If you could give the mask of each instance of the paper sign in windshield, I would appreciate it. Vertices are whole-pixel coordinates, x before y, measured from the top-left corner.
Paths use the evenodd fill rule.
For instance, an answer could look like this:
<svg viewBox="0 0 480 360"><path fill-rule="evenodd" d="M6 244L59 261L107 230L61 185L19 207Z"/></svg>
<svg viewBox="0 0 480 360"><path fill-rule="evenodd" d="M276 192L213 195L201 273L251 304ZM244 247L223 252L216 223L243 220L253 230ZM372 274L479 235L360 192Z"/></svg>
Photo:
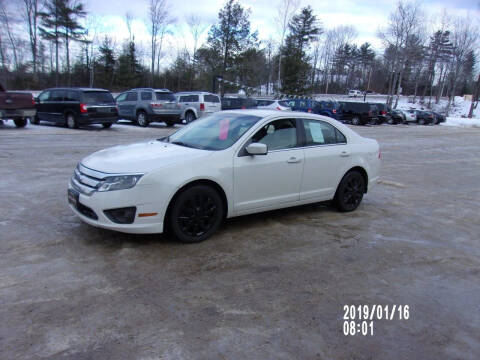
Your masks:
<svg viewBox="0 0 480 360"><path fill-rule="evenodd" d="M219 140L225 140L228 138L229 124L229 119L224 119L220 121L220 127L219 136Z"/></svg>

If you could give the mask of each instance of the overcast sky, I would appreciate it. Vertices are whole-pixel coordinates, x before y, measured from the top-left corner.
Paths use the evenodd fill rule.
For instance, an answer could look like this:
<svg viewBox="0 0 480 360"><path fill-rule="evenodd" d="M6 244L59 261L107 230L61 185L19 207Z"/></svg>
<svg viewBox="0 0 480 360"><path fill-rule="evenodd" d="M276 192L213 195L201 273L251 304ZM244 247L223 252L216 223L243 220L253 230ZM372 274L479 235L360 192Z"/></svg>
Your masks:
<svg viewBox="0 0 480 360"><path fill-rule="evenodd" d="M377 29L387 23L390 12L394 10L396 1L390 0L316 0L312 1L301 0L301 6L311 5L315 13L325 28L331 28L337 25L355 25L359 35L357 43L369 42L380 51L382 45L376 36ZM130 12L134 17L133 27L136 40L141 42L146 49L148 42L147 20L148 0L84 0L90 17L87 21L97 22L97 33L101 36L106 33L113 37L120 43L129 36L124 20L126 12ZM185 23L185 16L191 14L199 15L206 24L211 25L217 20L218 10L224 5L224 0L170 0L170 13L176 20L176 24L172 29L173 33L167 41L168 56L173 57L179 48L192 47L192 41ZM258 30L261 39L278 38L278 29L275 24L275 18L279 0L240 0L242 5L251 10L250 22L252 30ZM430 23L439 18L439 14L445 9L450 14L454 15L470 13L472 18L480 18L480 0L424 0L419 1L428 17L425 21ZM203 41L206 37L207 30L204 35Z"/></svg>

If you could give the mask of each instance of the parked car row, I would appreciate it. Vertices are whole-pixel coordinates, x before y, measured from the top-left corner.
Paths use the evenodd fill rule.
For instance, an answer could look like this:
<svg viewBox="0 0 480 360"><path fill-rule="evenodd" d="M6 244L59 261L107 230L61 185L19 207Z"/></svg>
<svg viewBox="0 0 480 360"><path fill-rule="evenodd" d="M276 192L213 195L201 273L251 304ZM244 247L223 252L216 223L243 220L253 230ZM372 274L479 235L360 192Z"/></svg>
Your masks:
<svg viewBox="0 0 480 360"><path fill-rule="evenodd" d="M379 124L383 123L394 124L402 123L437 124L446 121L444 116L435 112L422 110L406 110L392 109L384 103L377 103L346 101L337 101L332 99L316 100L309 98L298 98L285 100L228 96L221 98L217 95L209 92L195 91L174 93L167 89L141 88L134 88L119 94L115 99L108 90L87 88L54 88L44 90L34 100L30 94L2 92L0 98L0 109L2 105L6 110L0 110L0 119L7 114L13 114L12 101L20 102L23 107L14 117L16 126L25 126L27 115L33 124L39 124L42 120L64 125L70 128L76 128L82 125L101 124L107 129L119 119L129 120L142 127L146 127L153 122L163 122L168 126L183 122L189 123L204 116L223 110L248 109L253 108L286 111L298 111L326 116L352 125Z"/></svg>

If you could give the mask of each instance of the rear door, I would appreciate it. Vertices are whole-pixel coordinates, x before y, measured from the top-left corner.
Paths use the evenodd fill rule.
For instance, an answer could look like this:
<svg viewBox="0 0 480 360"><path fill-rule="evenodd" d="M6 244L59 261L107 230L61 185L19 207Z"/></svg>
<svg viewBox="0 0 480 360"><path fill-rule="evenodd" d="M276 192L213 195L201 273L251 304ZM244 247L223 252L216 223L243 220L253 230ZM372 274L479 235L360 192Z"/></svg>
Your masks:
<svg viewBox="0 0 480 360"><path fill-rule="evenodd" d="M117 105L119 117L122 118L128 118L128 116L126 110L126 106L127 92L126 92L117 96L116 100L115 100Z"/></svg>
<svg viewBox="0 0 480 360"><path fill-rule="evenodd" d="M179 110L177 107L177 100L174 94L169 92L163 92L157 91L156 93L155 91L156 97L156 102L162 104L161 110L156 112L159 113L164 112L169 114L173 112L175 112L175 110Z"/></svg>
<svg viewBox="0 0 480 360"><path fill-rule="evenodd" d="M87 105L88 113L88 118L93 119L116 118L118 113L117 112L116 105L113 97L110 92L106 91L83 91L81 102Z"/></svg>
<svg viewBox="0 0 480 360"><path fill-rule="evenodd" d="M207 95L203 95L205 106L205 114L207 115L221 110L221 104L220 100L218 96L213 94L205 94Z"/></svg>
<svg viewBox="0 0 480 360"><path fill-rule="evenodd" d="M327 122L309 119L304 119L298 122L300 122L305 135L305 143L304 152L305 160L303 171L302 183L300 193L300 200L313 199L320 201L332 199L335 193L337 187L343 175L350 168L351 160L349 146L344 135L336 128Z"/></svg>

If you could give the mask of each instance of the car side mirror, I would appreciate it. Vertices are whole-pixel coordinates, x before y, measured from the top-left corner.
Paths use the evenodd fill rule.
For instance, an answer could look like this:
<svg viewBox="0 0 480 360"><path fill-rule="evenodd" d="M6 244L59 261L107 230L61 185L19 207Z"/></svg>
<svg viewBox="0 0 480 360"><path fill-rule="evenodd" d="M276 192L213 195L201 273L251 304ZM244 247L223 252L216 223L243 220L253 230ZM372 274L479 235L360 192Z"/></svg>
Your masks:
<svg viewBox="0 0 480 360"><path fill-rule="evenodd" d="M260 143L250 143L245 149L248 154L253 155L266 155L268 152L268 148L266 144Z"/></svg>

